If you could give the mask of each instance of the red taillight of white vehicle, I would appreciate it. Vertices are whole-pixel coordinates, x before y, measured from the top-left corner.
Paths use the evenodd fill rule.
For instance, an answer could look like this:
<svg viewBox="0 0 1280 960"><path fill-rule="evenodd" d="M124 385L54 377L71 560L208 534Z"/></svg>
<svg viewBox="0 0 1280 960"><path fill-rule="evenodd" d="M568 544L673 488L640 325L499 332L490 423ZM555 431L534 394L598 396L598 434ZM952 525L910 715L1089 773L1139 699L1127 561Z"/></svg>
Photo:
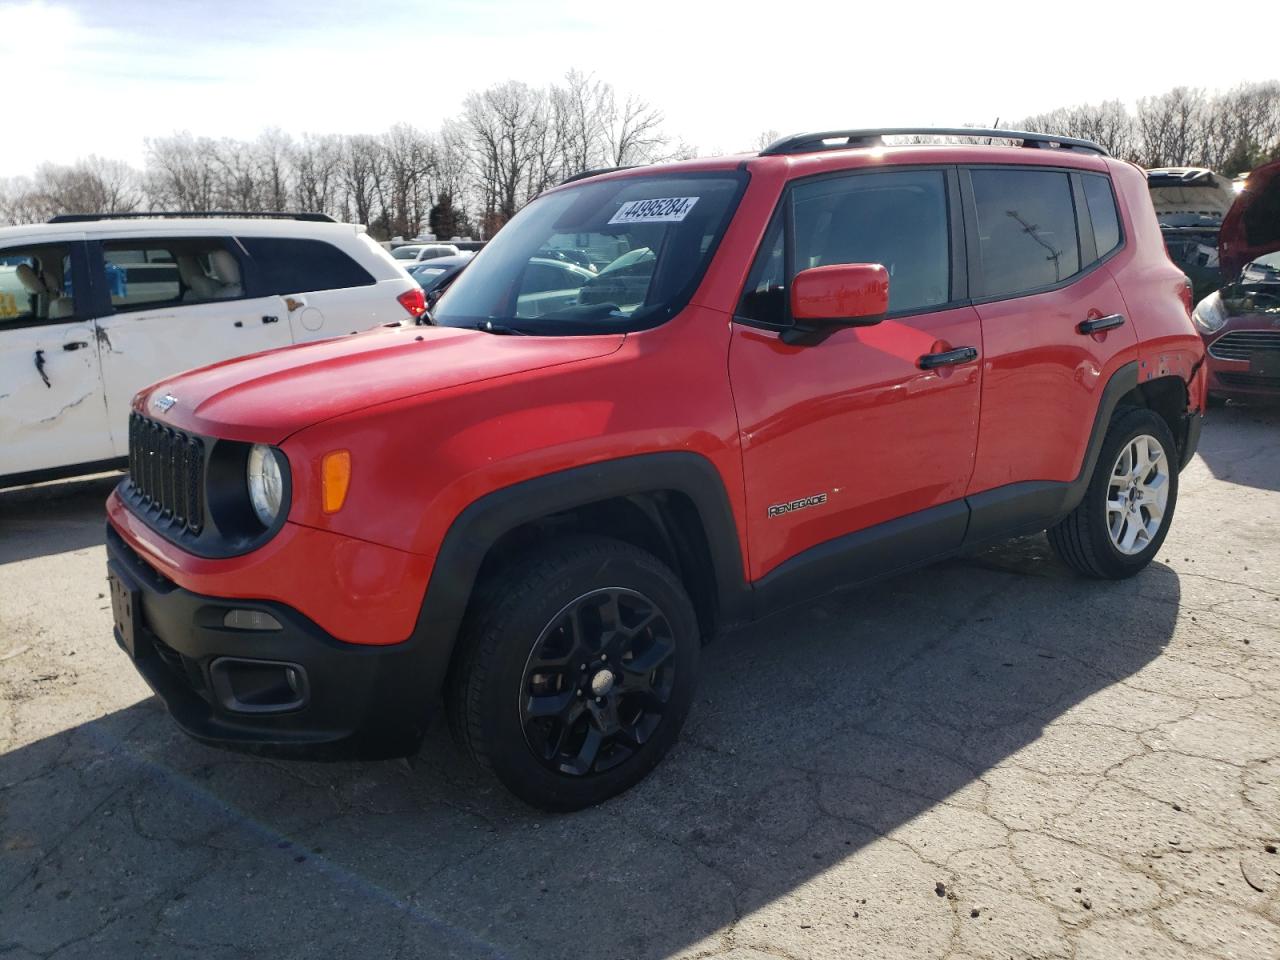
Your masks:
<svg viewBox="0 0 1280 960"><path fill-rule="evenodd" d="M416 287L398 295L397 300L415 320L427 311L427 306L425 294L421 288Z"/></svg>

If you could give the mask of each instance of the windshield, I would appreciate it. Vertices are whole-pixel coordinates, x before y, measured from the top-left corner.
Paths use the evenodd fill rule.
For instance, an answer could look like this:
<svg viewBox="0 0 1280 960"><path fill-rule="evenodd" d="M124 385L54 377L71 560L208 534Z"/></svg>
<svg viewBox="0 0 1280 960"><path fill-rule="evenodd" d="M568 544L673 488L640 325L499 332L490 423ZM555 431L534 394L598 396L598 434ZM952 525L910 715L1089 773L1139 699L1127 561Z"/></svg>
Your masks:
<svg viewBox="0 0 1280 960"><path fill-rule="evenodd" d="M705 271L747 180L744 173L721 173L635 177L583 184L538 198L508 223L450 287L432 314L435 324L526 333L572 335L644 329L664 322L688 301Z"/></svg>
<svg viewBox="0 0 1280 960"><path fill-rule="evenodd" d="M1240 278L1242 283L1253 283L1280 284L1280 252L1274 252L1257 258L1245 265Z"/></svg>

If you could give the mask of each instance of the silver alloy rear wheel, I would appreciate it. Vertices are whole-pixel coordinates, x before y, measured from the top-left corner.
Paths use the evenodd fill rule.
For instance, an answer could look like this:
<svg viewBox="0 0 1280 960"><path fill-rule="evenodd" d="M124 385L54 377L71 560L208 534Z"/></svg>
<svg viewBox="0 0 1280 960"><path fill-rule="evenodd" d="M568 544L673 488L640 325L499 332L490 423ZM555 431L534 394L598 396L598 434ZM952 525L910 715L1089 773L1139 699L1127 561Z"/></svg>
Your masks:
<svg viewBox="0 0 1280 960"><path fill-rule="evenodd" d="M1164 519L1170 486L1170 470L1169 459L1161 443L1152 435L1142 434L1134 438L1121 449L1110 474L1107 504L1107 525L1112 543L1120 553L1131 556L1140 553L1148 547L1159 531Z"/></svg>

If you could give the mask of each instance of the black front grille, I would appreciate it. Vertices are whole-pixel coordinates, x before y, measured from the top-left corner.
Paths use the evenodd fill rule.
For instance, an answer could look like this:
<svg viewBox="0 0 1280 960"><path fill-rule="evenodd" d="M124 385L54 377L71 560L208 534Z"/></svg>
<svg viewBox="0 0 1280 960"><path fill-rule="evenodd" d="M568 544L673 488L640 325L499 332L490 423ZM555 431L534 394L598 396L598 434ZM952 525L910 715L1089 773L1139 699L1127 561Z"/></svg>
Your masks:
<svg viewBox="0 0 1280 960"><path fill-rule="evenodd" d="M1235 330L1227 333L1212 343L1207 350L1215 359L1244 361L1259 353L1280 354L1280 331L1260 330Z"/></svg>
<svg viewBox="0 0 1280 960"><path fill-rule="evenodd" d="M130 489L136 506L150 513L153 521L198 534L202 528L204 513L203 473L204 449L202 440L133 412L129 424L129 455Z"/></svg>
<svg viewBox="0 0 1280 960"><path fill-rule="evenodd" d="M1221 372L1216 375L1222 385L1232 387L1273 389L1280 390L1280 375L1263 375L1229 372Z"/></svg>

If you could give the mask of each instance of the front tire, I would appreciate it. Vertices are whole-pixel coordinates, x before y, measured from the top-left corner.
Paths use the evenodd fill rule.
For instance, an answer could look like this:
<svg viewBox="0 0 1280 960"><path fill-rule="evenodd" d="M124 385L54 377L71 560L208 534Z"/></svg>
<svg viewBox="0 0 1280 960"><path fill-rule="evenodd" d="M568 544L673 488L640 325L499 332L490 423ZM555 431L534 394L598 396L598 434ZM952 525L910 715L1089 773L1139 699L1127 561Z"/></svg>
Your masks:
<svg viewBox="0 0 1280 960"><path fill-rule="evenodd" d="M1177 448L1167 422L1152 410L1141 408L1124 408L1116 412L1106 434L1092 478L1081 502L1066 518L1048 530L1048 540L1062 559L1077 571L1094 578L1121 579L1132 576L1151 563L1163 542L1173 518L1178 492Z"/></svg>
<svg viewBox="0 0 1280 960"><path fill-rule="evenodd" d="M446 692L453 735L481 766L491 771L513 794L533 806L552 811L570 811L597 804L635 785L659 762L676 739L694 697L701 637L692 604L676 575L652 555L630 545L600 537L576 537L551 545L489 580L459 640L458 661Z"/></svg>

